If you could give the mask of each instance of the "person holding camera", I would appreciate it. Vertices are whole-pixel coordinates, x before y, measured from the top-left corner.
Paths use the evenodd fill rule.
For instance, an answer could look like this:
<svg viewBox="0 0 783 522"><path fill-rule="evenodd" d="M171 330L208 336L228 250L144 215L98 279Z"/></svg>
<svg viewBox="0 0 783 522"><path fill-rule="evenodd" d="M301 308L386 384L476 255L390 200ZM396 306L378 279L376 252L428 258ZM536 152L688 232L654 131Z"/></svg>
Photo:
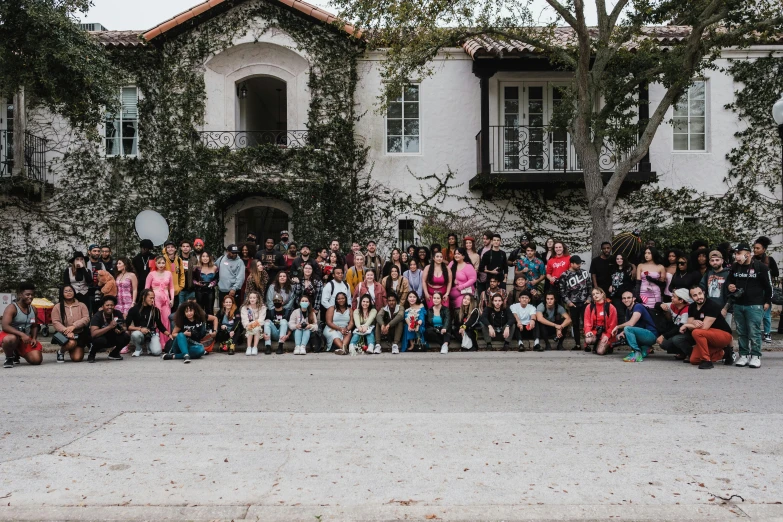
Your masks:
<svg viewBox="0 0 783 522"><path fill-rule="evenodd" d="M741 243L736 246L735 260L726 279L729 300L733 305L733 313L737 328L740 357L735 364L740 367L761 368L762 323L764 312L771 307L772 287L770 271L768 266L752 257L750 244Z"/></svg>
<svg viewBox="0 0 783 522"><path fill-rule="evenodd" d="M169 331L161 319L161 312L155 305L155 292L151 289L145 289L142 293L139 304L130 309L127 316L127 323L130 334L130 342L136 347L132 357L141 356L145 344L150 355L159 356L162 352L162 346L160 338L160 332L169 337Z"/></svg>
<svg viewBox="0 0 783 522"><path fill-rule="evenodd" d="M76 251L68 260L69 265L64 269L62 282L63 286L71 286L75 292L75 299L88 306L89 301L88 294L90 286L92 282L92 277L87 271L84 253Z"/></svg>
<svg viewBox="0 0 783 522"><path fill-rule="evenodd" d="M59 346L56 356L58 363L65 363L64 355L67 351L72 362L81 362L84 358L84 350L89 340L89 332L90 316L86 305L76 299L76 292L72 285L68 284L61 287L59 294L59 302L52 310L52 322L56 332L52 338L52 343Z"/></svg>
<svg viewBox="0 0 783 522"><path fill-rule="evenodd" d="M130 336L127 331L122 313L115 308L118 299L114 296L108 295L101 299L102 309L93 315L90 324L90 330L92 342L88 357L88 363L94 363L97 351L109 351L108 358L112 360L123 360L120 350L130 342Z"/></svg>

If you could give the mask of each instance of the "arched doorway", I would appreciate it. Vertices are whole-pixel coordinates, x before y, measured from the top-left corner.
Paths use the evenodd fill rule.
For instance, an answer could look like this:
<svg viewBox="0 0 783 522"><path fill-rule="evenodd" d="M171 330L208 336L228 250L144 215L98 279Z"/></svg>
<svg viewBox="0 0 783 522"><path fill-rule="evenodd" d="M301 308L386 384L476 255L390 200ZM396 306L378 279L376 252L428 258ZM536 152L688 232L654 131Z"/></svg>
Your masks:
<svg viewBox="0 0 783 522"><path fill-rule="evenodd" d="M292 207L284 201L260 196L254 196L243 199L226 209L224 224L226 228L225 244L242 244L250 231L256 235L259 245L263 244L268 237L278 241L282 230L288 230L293 238L295 233L292 229L290 218L293 213Z"/></svg>
<svg viewBox="0 0 783 522"><path fill-rule="evenodd" d="M287 86L285 81L269 76L258 76L246 79L240 82L237 87L237 93L239 100L240 130L246 138L246 146L255 146L268 143L283 145L287 144L285 139L287 128Z"/></svg>

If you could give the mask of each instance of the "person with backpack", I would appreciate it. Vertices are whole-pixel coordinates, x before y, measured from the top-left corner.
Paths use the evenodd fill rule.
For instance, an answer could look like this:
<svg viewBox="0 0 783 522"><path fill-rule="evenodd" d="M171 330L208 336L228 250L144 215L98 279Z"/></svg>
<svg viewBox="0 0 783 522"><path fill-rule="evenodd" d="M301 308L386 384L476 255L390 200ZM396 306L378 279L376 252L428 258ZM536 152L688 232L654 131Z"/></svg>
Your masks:
<svg viewBox="0 0 783 522"><path fill-rule="evenodd" d="M611 344L615 339L612 333L618 322L616 309L609 301L603 289L599 288L592 289L592 301L585 310L584 319L585 345L585 351L589 352L592 345L593 351L599 355L603 355L613 351Z"/></svg>
<svg viewBox="0 0 783 522"><path fill-rule="evenodd" d="M334 305L337 294L342 292L346 294L349 308L351 304L351 294L349 285L343 280L344 272L344 267L338 266L333 269L333 279L324 285L321 297L321 306L323 310L327 310Z"/></svg>
<svg viewBox="0 0 783 522"><path fill-rule="evenodd" d="M762 323L764 312L771 307L772 287L769 267L765 264L752 258L750 245L746 243L739 243L736 248L735 261L726 280L729 297L733 304L734 318L737 328L740 357L735 364L740 367L760 368L761 364Z"/></svg>

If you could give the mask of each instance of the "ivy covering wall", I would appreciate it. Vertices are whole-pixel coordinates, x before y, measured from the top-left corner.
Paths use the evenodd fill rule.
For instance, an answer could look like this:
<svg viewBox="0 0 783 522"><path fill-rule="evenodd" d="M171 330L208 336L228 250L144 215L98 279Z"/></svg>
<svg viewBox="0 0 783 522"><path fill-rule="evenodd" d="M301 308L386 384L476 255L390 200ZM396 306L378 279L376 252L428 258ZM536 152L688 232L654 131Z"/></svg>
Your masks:
<svg viewBox="0 0 783 522"><path fill-rule="evenodd" d="M29 223L6 223L0 231L0 240L7 239L11 249L0 254L0 288L14 287L20 279L32 279L45 289L55 286L72 249L84 250L89 243L109 240L118 256L137 252L138 242L133 225L136 214L146 208L158 211L168 220L172 239L204 237L208 250L219 254L223 247L225 210L233 202L256 195L283 200L293 207L292 223L297 240L325 246L333 237L345 243L351 240L386 239L396 231L389 223L391 209L377 206L364 195L376 190L366 164L367 151L353 132L358 117L353 100L357 83L357 59L362 52L361 44L339 28L313 22L281 6L259 0L247 2L159 44L112 50L110 55L125 83L139 87L139 156L135 158L103 158L100 141L86 134L71 134L64 159L59 164L59 186L53 196L38 204L10 199L5 207L18 209ZM280 148L273 143L236 150L206 148L199 143L197 132L204 120L206 96L204 78L205 62L248 34L256 39L268 30L286 32L309 61L308 88L310 99L307 121L308 138L306 147ZM20 233L28 234L21 242Z"/></svg>

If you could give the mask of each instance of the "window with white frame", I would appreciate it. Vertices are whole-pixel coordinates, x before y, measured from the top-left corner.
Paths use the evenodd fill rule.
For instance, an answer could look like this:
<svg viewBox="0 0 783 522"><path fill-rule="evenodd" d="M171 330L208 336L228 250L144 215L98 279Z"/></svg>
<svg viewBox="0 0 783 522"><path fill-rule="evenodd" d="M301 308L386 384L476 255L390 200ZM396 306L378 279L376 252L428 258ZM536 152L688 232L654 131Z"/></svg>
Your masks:
<svg viewBox="0 0 783 522"><path fill-rule="evenodd" d="M420 153L420 109L419 105L420 99L420 90L419 85L409 85L403 88L402 96L390 101L387 108L386 127L387 153L393 154L404 153Z"/></svg>
<svg viewBox="0 0 783 522"><path fill-rule="evenodd" d="M673 149L677 151L706 151L706 80L696 80L673 110Z"/></svg>
<svg viewBox="0 0 783 522"><path fill-rule="evenodd" d="M108 114L105 124L105 146L106 156L136 156L138 143L138 90L134 85L120 89L120 111L115 114Z"/></svg>

